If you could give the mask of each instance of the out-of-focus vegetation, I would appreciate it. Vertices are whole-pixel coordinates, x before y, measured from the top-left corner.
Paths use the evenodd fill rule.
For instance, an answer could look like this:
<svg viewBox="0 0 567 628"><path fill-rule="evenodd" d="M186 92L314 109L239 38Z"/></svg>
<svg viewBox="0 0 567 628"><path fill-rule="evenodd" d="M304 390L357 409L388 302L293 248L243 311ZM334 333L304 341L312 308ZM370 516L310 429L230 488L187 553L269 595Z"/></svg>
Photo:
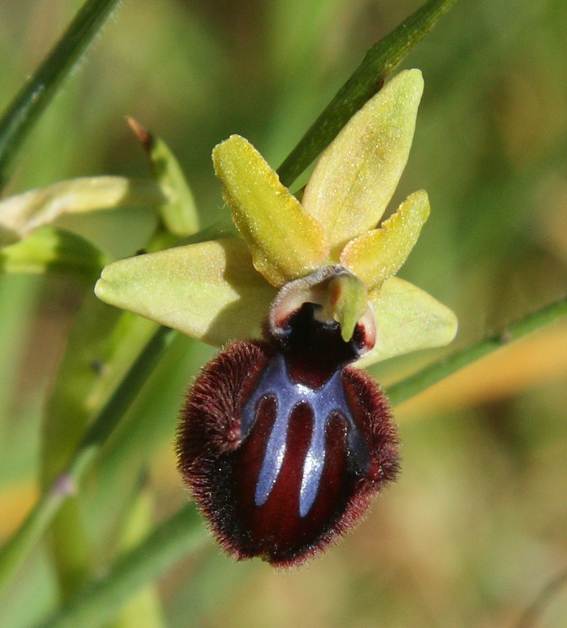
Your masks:
<svg viewBox="0 0 567 628"><path fill-rule="evenodd" d="M513 626L542 588L567 566L567 325L559 323L466 369L397 409L403 441L403 470L399 482L382 495L364 524L335 548L302 569L281 573L259 562L238 565L211 546L186 561L160 583L162 612L169 626L424 626ZM129 113L168 141L188 174L205 227L221 215L222 204L210 161L210 148L233 132L242 133L277 166L354 68L368 47L420 5L410 0L281 0L238 3L198 0L128 0L40 122L18 158L6 194L76 176L100 174L147 176L146 163L123 119ZM462 326L456 344L465 344L507 321L565 294L567 279L567 4L562 0L481 0L459 3L431 36L415 48L405 66L421 67L427 84L411 156L397 199L422 186L430 193L433 214L403 274L457 311ZM84 299L93 299L89 282L62 276L0 276L0 538L9 536L37 496L42 413L75 318ZM112 439L81 492L94 564L99 567L120 542L115 527L134 496L132 477L151 448L147 477L154 519L162 519L186 499L175 469L173 442L177 411L186 386L213 349L181 337L176 340ZM9 0L0 5L0 108L4 108L82 3L69 0ZM0 625L28 627L57 604L55 580L44 549L34 554L0 602ZM151 227L153 214L123 210L72 220L88 233L96 232L111 256L132 255ZM399 359L372 370L378 380L389 383L434 357L430 353ZM552 599L540 616L541 626L558 627L567 624L567 589ZM110 308L100 305L101 316L114 316Z"/></svg>

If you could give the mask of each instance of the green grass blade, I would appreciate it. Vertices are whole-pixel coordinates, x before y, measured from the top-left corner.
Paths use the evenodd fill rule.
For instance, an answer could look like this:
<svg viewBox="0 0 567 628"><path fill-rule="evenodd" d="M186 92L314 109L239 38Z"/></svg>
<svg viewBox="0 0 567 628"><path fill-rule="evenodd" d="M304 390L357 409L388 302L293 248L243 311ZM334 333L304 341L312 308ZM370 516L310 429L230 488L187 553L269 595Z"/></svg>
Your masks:
<svg viewBox="0 0 567 628"><path fill-rule="evenodd" d="M67 346L44 411L41 447L40 481L46 490L65 468L79 445L87 427L111 396L145 344L158 326L143 318L105 306L92 293L92 286L87 286L88 292L76 317L67 342ZM84 583L95 560L83 520L80 495L76 495L65 503L51 525L49 541L53 566L58 578L60 595L68 597Z"/></svg>
<svg viewBox="0 0 567 628"><path fill-rule="evenodd" d="M207 536L195 515L193 505L183 508L170 519L155 529L151 536L118 562L105 577L86 588L45 625L49 628L64 628L76 626L100 626L135 593L142 587L161 575L176 562L195 549ZM448 376L474 361L504 346L552 323L567 315L567 297L528 315L508 326L499 333L456 352L453 356L427 366L415 376L411 376L391 387L388 391L394 405L410 398L441 379Z"/></svg>
<svg viewBox="0 0 567 628"><path fill-rule="evenodd" d="M132 594L137 591L163 573L174 563L181 558L196 550L206 542L208 535L200 522L200 517L193 505L187 505L155 529L141 544L119 559L111 570L109 576L97 581L72 600L62 611L42 625L45 628L73 628L77 626L84 628L99 626L107 622Z"/></svg>
<svg viewBox="0 0 567 628"><path fill-rule="evenodd" d="M379 90L384 80L408 54L411 50L436 24L441 17L455 4L456 0L430 0L389 34L370 48L359 66L316 120L278 170L282 183L287 186L291 185L295 180L330 143L356 111Z"/></svg>
<svg viewBox="0 0 567 628"><path fill-rule="evenodd" d="M82 7L61 38L35 73L15 97L0 120L0 187L5 183L7 170L19 147L34 124L57 91L60 84L80 58L118 3L118 0L88 0Z"/></svg>
<svg viewBox="0 0 567 628"><path fill-rule="evenodd" d="M0 588L10 579L14 571L26 557L49 525L63 504L76 490L78 485L129 406L140 390L175 335L170 329L161 327L157 330L102 409L85 435L66 469L42 495L17 531L0 550Z"/></svg>
<svg viewBox="0 0 567 628"><path fill-rule="evenodd" d="M155 501L152 489L148 480L148 469L143 466L138 479L138 486L126 512L126 516L120 527L118 543L121 555L140 544L153 531ZM145 625L155 628L165 628L161 603L156 586L149 585L130 598L113 621L113 628L138 628Z"/></svg>

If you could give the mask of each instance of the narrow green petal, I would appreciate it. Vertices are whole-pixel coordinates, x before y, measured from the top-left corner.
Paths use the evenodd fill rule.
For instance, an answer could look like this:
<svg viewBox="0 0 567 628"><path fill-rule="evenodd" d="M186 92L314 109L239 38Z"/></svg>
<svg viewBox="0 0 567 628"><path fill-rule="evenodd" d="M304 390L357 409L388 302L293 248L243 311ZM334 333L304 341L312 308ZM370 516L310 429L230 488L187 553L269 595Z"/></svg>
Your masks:
<svg viewBox="0 0 567 628"><path fill-rule="evenodd" d="M378 361L422 349L444 346L454 339L457 329L457 320L454 313L427 293L414 285L397 277L392 277L385 282L380 290L371 295L370 301L374 309L376 320L377 335L375 348L357 362L357 366L368 366Z"/></svg>
<svg viewBox="0 0 567 628"><path fill-rule="evenodd" d="M423 89L423 79L420 70L408 70L397 75L352 118L322 155L306 188L302 204L325 228L331 251L337 255L347 241L376 226L393 194L406 164L414 135L416 116Z"/></svg>
<svg viewBox="0 0 567 628"><path fill-rule="evenodd" d="M4 199L0 203L0 229L21 238L38 228L52 223L66 215L87 213L94 211L129 207L148 208L156 208L164 201L164 197L158 185L150 180L139 180L113 176L101 176L99 177L84 177L60 182Z"/></svg>
<svg viewBox="0 0 567 628"><path fill-rule="evenodd" d="M286 282L309 274L326 260L328 253L323 227L304 210L296 198L281 184L277 175L248 141L236 134L214 148L213 157L216 174L224 184L226 200L232 210L233 220L249 247L252 254L254 267L274 286L281 286Z"/></svg>
<svg viewBox="0 0 567 628"><path fill-rule="evenodd" d="M429 217L430 207L427 193L423 191L418 191L409 196L400 206L396 212L377 229L368 232L348 243L341 254L341 263L350 270L366 284L367 288L371 290L382 285L385 280L396 274L405 262L418 239L422 227Z"/></svg>
<svg viewBox="0 0 567 628"><path fill-rule="evenodd" d="M249 252L244 242L235 237L178 247L118 261L105 268L95 288L96 295L107 303L136 313L214 345L219 345L231 339L261 336L261 326L276 292L253 269Z"/></svg>

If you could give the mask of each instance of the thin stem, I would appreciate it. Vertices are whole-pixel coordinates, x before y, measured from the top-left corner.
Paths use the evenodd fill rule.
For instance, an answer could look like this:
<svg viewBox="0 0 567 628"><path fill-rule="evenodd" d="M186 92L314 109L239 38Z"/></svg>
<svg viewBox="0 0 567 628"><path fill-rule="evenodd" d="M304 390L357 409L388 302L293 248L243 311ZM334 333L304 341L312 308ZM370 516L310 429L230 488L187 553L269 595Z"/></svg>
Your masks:
<svg viewBox="0 0 567 628"><path fill-rule="evenodd" d="M138 546L117 560L111 571L110 576L95 582L86 588L67 605L62 611L42 625L45 628L68 628L96 626L103 624L113 617L114 612L136 591L155 579L158 575L166 571L171 565L204 545L208 535L200 524L200 518L193 505L187 505L159 526Z"/></svg>
<svg viewBox="0 0 567 628"><path fill-rule="evenodd" d="M0 188L4 183L7 170L19 146L56 92L59 85L78 61L117 4L119 0L87 0L59 41L51 51L32 77L20 90L0 120Z"/></svg>
<svg viewBox="0 0 567 628"><path fill-rule="evenodd" d="M102 624L133 594L140 588L157 578L198 545L197 540L206 539L206 534L196 518L193 505L188 505L159 527L140 545L119 560L106 576L87 587L74 598L57 614L44 625L49 628L61 628L75 626L97 626ZM389 389L395 404L406 400L467 365L530 333L546 326L567 315L567 296L556 303L546 306L506 327L500 332L478 343L473 344L450 357L427 367L415 375L401 381ZM173 528L175 536L168 536Z"/></svg>
<svg viewBox="0 0 567 628"><path fill-rule="evenodd" d="M153 531L154 521L153 512L155 507L152 489L148 480L148 470L144 467L141 471L135 493L127 507L126 518L120 524L118 547L118 555L122 555L131 549L136 547ZM112 628L138 628L145 625L154 628L165 628L163 613L157 587L151 586L142 587L136 595L132 596L112 621Z"/></svg>
<svg viewBox="0 0 567 628"><path fill-rule="evenodd" d="M503 328L502 330L451 354L446 358L425 367L416 373L389 387L387 393L393 405L397 405L416 395L448 376L473 362L498 349L534 331L551 323L567 314L567 296L558 301L540 309Z"/></svg>
<svg viewBox="0 0 567 628"><path fill-rule="evenodd" d="M0 551L0 587L4 585L41 536L68 497L75 493L79 483L92 464L101 448L113 431L118 422L149 376L165 350L171 342L175 334L171 329L161 327L154 334L144 349L132 365L127 374L102 409L86 433L68 465L66 471L58 477L41 497L15 534Z"/></svg>
<svg viewBox="0 0 567 628"><path fill-rule="evenodd" d="M319 116L277 171L283 184L289 186L306 169L325 147L329 145L349 119L380 89L385 79L403 60L414 46L428 33L432 30L440 18L451 9L457 0L429 0L420 8L389 34L370 48L359 66Z"/></svg>

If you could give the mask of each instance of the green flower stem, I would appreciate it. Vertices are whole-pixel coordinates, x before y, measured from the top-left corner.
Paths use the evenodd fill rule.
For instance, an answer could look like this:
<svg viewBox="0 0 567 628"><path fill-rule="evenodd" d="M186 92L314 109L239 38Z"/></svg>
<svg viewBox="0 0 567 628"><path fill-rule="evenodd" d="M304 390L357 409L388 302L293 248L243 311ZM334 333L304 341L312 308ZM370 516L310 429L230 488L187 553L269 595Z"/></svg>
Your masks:
<svg viewBox="0 0 567 628"><path fill-rule="evenodd" d="M349 119L379 90L384 81L422 38L431 31L441 17L455 4L456 0L430 0L389 34L370 48L359 66L308 130L295 148L279 168L278 173L283 184L288 187L306 169L325 147L329 145Z"/></svg>
<svg viewBox="0 0 567 628"><path fill-rule="evenodd" d="M120 558L106 576L85 588L44 625L48 628L64 628L78 626L100 626L134 594L142 587L160 576L174 564L203 543L208 536L195 514L194 505L187 505L171 518L156 528L146 540L128 554ZM413 397L429 386L452 374L471 363L528 334L546 326L567 315L567 296L557 302L547 306L505 327L502 331L459 351L447 358L426 367L418 373L401 381L390 388L389 393L394 405Z"/></svg>
<svg viewBox="0 0 567 628"><path fill-rule="evenodd" d="M175 335L172 330L161 327L155 333L130 368L124 378L101 410L81 441L64 473L60 474L48 489L42 495L22 525L0 551L0 587L8 581L15 570L25 558L51 522L65 501L76 492L79 483L92 464L100 450L149 376Z"/></svg>
<svg viewBox="0 0 567 628"><path fill-rule="evenodd" d="M416 395L450 375L500 348L520 339L528 334L552 323L556 320L567 315L567 296L560 300L538 310L506 326L502 330L483 339L476 343L455 352L443 359L425 367L414 374L389 387L387 393L393 405L397 405Z"/></svg>
<svg viewBox="0 0 567 628"><path fill-rule="evenodd" d="M118 0L87 0L59 41L29 81L20 90L0 120L0 187L4 184L7 170L20 145L56 92L59 85L77 63L93 39L118 3Z"/></svg>

